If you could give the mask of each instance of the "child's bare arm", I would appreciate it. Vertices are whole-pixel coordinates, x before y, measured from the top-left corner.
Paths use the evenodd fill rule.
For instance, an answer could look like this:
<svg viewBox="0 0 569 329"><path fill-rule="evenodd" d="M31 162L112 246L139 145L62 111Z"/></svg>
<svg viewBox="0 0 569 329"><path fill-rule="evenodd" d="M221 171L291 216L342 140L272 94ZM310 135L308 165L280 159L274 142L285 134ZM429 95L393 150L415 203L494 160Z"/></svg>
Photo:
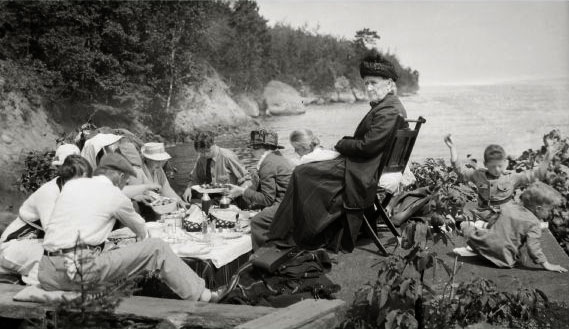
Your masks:
<svg viewBox="0 0 569 329"><path fill-rule="evenodd" d="M526 241L528 253L529 255L535 263L541 265L545 269L549 271L554 271L562 273L568 270L559 265L549 263L547 259L542 250L540 241L541 233L541 226L537 223L531 227L527 234L527 239Z"/></svg>
<svg viewBox="0 0 569 329"><path fill-rule="evenodd" d="M450 158L451 164L455 172L460 176L461 176L464 181L470 181L472 174L474 170L469 168L465 168L459 160L458 162L458 155L456 147L452 138L451 134L445 135L444 141L448 148L450 152Z"/></svg>
<svg viewBox="0 0 569 329"><path fill-rule="evenodd" d="M515 182L514 184L515 188L527 185L537 180L545 180L549 166L553 157L558 151L559 145L555 143L550 139L546 139L546 153L543 159L539 164L537 168L531 169L526 170L520 173L515 174Z"/></svg>
<svg viewBox="0 0 569 329"><path fill-rule="evenodd" d="M537 179L542 180L546 177L547 172L552 158L552 153L548 146L548 148L545 155L543 160L539 164L538 168L534 169L534 175Z"/></svg>
<svg viewBox="0 0 569 329"><path fill-rule="evenodd" d="M458 158L456 147L452 138L451 134L449 134L445 136L444 141L450 151L450 158L451 162L453 165L457 162Z"/></svg>
<svg viewBox="0 0 569 329"><path fill-rule="evenodd" d="M568 272L566 271L568 270L561 266L556 264L552 264L548 262L546 262L542 264L543 268L549 271L560 272L558 273L563 273Z"/></svg>

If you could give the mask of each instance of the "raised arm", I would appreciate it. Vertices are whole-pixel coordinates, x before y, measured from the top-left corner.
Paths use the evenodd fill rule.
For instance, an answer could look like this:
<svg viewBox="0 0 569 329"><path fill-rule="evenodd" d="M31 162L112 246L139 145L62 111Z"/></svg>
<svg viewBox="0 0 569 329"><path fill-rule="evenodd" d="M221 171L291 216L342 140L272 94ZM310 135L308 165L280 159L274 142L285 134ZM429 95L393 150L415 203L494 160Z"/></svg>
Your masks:
<svg viewBox="0 0 569 329"><path fill-rule="evenodd" d="M537 180L544 180L546 177L548 169L552 159L559 150L559 145L550 139L545 139L546 147L546 152L542 160L536 168L526 170L522 172L514 174L514 180L515 178L514 186L515 188L527 185Z"/></svg>
<svg viewBox="0 0 569 329"><path fill-rule="evenodd" d="M450 153L450 160L454 171L465 181L470 181L475 169L467 168L458 160L458 153L452 137L450 133L443 138L445 143L449 149Z"/></svg>

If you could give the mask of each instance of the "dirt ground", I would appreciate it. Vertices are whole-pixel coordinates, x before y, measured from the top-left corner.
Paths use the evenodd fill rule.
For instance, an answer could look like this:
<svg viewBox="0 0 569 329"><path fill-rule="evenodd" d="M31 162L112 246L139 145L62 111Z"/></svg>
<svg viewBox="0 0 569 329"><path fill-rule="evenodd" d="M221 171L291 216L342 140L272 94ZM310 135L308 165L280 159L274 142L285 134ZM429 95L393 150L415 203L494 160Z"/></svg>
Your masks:
<svg viewBox="0 0 569 329"><path fill-rule="evenodd" d="M539 289L546 293L550 300L569 303L569 273L556 273L546 271L534 264L530 260L523 265L512 269L503 269L497 268L483 259L476 257L459 257L458 262L463 264L457 275L455 283L465 282L480 277L492 280L497 284L498 289L506 291L513 291L521 287L526 287ZM332 256L338 263L333 265L332 271L327 275L336 283L343 287L336 297L344 300L349 304L353 301L354 293L367 282L373 282L377 275L377 270L374 265L381 261L384 257L379 256L376 247L368 240L362 240L357 248L351 254L339 254ZM564 252L548 230L543 230L542 245L544 252L551 263L559 264L569 269L569 257ZM452 236L453 243L446 246L440 242L436 245L429 248L452 267L454 259L452 248L465 246L464 239L459 236ZM440 291L448 281L448 277L442 266L439 266L433 280L433 270L428 271L425 276L427 281L436 291ZM385 231L383 240L389 251L393 250L395 240L389 237L391 232ZM398 249L395 253L404 254L404 250Z"/></svg>
<svg viewBox="0 0 569 329"><path fill-rule="evenodd" d="M485 261L476 257L461 257L458 261L463 263L462 267L456 278L457 282L467 281L479 277L483 277L494 281L500 290L513 291L520 287L528 287L540 289L546 293L550 300L569 303L569 273L562 274L545 271L529 261L522 266L511 269L500 269ZM344 300L349 304L353 301L354 293L367 282L373 282L377 275L377 268L373 266L385 258L377 254L377 248L368 240L362 239L352 253L331 255L336 262L328 276L336 283L342 287L337 297ZM569 268L569 258L564 252L548 230L543 230L542 243L544 251L550 262ZM23 198L18 193L0 195L0 233L4 227L15 218L15 210ZM440 242L431 248L441 258L451 266L454 260L452 248L466 246L462 237L453 235L452 239L454 244L445 245ZM434 278L430 270L426 276L428 282L436 289L442 290L448 279L443 267L439 267ZM387 232L382 232L384 243L390 251L393 250L395 240ZM398 249L395 253L404 254L404 250Z"/></svg>

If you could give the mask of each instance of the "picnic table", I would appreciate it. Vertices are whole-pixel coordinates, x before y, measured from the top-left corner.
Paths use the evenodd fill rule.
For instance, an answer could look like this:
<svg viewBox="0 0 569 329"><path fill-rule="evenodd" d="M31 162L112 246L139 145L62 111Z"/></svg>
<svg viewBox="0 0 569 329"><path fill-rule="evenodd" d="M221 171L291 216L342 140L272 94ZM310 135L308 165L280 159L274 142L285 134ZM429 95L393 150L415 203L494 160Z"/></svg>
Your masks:
<svg viewBox="0 0 569 329"><path fill-rule="evenodd" d="M206 288L215 289L226 284L242 265L247 262L252 251L252 244L251 237L246 229L236 232L232 229L226 229L209 232L205 235L200 232L187 232L179 223L173 227L167 221L163 221L146 223L151 237L161 238L170 244L172 250L202 278L206 281ZM166 285L156 278L151 277L143 280L139 294L146 296L158 297L175 298L176 296ZM133 238L128 238L128 233L122 235L119 229L112 234L123 238L113 239L118 247L134 242ZM242 226L248 227L248 220L243 220ZM165 219L169 215L163 215Z"/></svg>

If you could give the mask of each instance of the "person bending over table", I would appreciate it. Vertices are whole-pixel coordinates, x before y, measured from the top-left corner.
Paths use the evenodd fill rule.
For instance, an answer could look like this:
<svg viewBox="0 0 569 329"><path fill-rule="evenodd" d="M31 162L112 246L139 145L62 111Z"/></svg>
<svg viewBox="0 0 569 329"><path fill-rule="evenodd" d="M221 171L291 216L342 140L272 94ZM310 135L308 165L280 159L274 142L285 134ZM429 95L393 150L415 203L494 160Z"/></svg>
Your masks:
<svg viewBox="0 0 569 329"><path fill-rule="evenodd" d="M334 250L342 249L348 251L353 250L362 222L364 209L372 206L375 198L379 179L378 169L390 135L395 127L399 116L406 117L406 112L398 97L394 94L395 84L398 76L392 63L376 53L367 56L360 65L360 73L371 101L371 109L361 121L352 137L345 137L336 144L335 149L341 156L331 160L308 163L296 167L293 173L286 193L275 215L268 235L269 243L281 246L297 246L308 249L324 247Z"/></svg>
<svg viewBox="0 0 569 329"><path fill-rule="evenodd" d="M228 149L222 148L216 145L214 139L212 132L199 132L194 139L194 148L199 154L197 161L191 173L191 177L187 187L183 195L183 200L190 202L192 195L192 190L190 186L215 183L227 183L247 187L250 183L250 176L247 170L241 163L235 153Z"/></svg>
<svg viewBox="0 0 569 329"><path fill-rule="evenodd" d="M136 275L158 270L161 279L182 299L216 302L221 295L222 290L213 292L205 288L205 282L179 258L165 241L148 237L144 220L136 213L130 200L121 190L129 176L137 175L129 162L120 154L106 154L100 161L93 178L80 178L67 183L55 205L51 218L46 228L43 246L44 254L40 262L38 276L41 287L46 290L79 290L82 284L106 285ZM139 242L118 249L102 252L102 247L117 219L135 233ZM82 273L77 273L82 269L87 269Z"/></svg>
<svg viewBox="0 0 569 329"><path fill-rule="evenodd" d="M257 165L258 179L254 178L254 185L248 188L232 185L229 194L230 198L242 197L252 208L261 207L264 209L251 219L251 230L253 249L255 250L266 242L268 230L271 224L276 211L285 194L292 171L293 165L277 150L284 148L278 144L278 136L276 133L260 129L251 132L251 141L249 147L253 148L253 153L255 157L260 159Z"/></svg>

